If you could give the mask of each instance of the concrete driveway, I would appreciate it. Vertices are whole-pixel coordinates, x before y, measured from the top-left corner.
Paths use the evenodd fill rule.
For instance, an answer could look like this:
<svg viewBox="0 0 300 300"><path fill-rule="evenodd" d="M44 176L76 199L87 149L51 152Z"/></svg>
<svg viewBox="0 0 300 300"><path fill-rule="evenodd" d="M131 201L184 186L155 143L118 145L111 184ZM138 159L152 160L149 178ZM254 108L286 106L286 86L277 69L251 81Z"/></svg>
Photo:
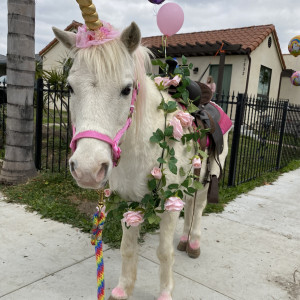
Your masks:
<svg viewBox="0 0 300 300"><path fill-rule="evenodd" d="M250 192L239 197L227 206L223 214L215 214L204 216L201 247L201 256L196 260L188 258L186 254L176 251L174 269L175 281L174 300L223 300L228 299L243 300L275 300L300 299L300 169L282 175L274 184L257 188ZM6 203L1 196L0 208L0 300L43 300L96 299L96 268L94 254L89 235L69 226L49 220L41 219L37 214L26 212L23 206ZM159 289L158 271L159 267L155 252L158 242L158 234L149 234L140 249L138 278L132 300L155 300ZM112 288L116 285L120 271L120 251L105 247L104 258L105 262L106 292L108 296ZM179 239L183 223L180 219L174 243L175 246Z"/></svg>

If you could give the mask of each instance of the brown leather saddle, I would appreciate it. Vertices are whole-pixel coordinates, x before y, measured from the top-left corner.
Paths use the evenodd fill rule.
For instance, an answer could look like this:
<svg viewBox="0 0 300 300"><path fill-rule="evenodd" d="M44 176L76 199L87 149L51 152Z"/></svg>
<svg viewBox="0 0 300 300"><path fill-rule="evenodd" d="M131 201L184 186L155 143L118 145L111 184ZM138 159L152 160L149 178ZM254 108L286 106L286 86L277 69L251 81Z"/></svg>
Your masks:
<svg viewBox="0 0 300 300"><path fill-rule="evenodd" d="M213 96L212 92L208 86L202 83L198 82L193 82L186 88L189 92L189 96L191 100L194 100L194 104L200 109L192 114L195 118L197 126L206 129L210 129L209 131L210 147L213 147L218 155L222 153L223 149L223 134L219 125L219 123L221 116L219 110L215 106L211 104L211 100ZM206 146L206 139L200 142L201 149L204 150Z"/></svg>
<svg viewBox="0 0 300 300"><path fill-rule="evenodd" d="M191 100L194 100L194 104L200 109L192 114L195 118L197 126L204 129L209 129L208 138L210 139L209 148L209 153L213 153L214 157L220 168L220 178L222 173L222 168L219 162L219 156L223 150L223 134L219 125L219 123L221 116L219 110L215 106L211 104L211 100L213 96L211 89L206 85L202 83L198 82L192 82L187 88L189 91L189 96ZM219 203L219 193L218 180L217 176L209 174L209 170L207 170L206 177L205 181L209 181L209 186L208 190L207 199L208 203ZM207 145L207 138L206 136L200 140L200 148L204 151ZM195 169L194 172L195 175L200 176L200 169Z"/></svg>

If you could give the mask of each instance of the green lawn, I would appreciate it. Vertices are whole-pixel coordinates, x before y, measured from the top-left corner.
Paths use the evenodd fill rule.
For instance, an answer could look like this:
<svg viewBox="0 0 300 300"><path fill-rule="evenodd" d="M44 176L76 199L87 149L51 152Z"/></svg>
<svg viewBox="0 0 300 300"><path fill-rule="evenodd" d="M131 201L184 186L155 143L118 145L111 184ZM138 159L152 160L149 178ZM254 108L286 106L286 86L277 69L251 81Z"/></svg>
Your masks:
<svg viewBox="0 0 300 300"><path fill-rule="evenodd" d="M79 188L69 174L66 178L63 173L54 173L54 174L42 172L35 178L31 180L26 184L15 186L0 186L1 191L7 196L7 202L25 204L28 210L36 211L40 214L42 218L48 218L75 226L85 232L90 232L92 223L91 217L97 205L98 195L96 191L83 189ZM205 210L205 214L213 212L220 213L226 204L234 199L241 194L249 191L258 186L270 183L277 179L281 173L296 169L300 167L300 160L292 162L285 168L279 171L267 173L256 179L233 188L220 188L220 204L208 204ZM113 247L119 247L121 239L121 231L120 220L116 220L112 216L107 218L103 235L103 241ZM155 230L157 227L154 226L142 227L142 235L147 232Z"/></svg>

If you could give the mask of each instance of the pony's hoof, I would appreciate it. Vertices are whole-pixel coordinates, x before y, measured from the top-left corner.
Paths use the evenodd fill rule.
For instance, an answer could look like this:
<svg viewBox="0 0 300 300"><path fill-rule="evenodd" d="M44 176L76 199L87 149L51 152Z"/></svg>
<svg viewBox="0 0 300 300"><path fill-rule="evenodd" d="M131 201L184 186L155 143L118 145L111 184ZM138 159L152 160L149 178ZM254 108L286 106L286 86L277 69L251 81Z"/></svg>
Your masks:
<svg viewBox="0 0 300 300"><path fill-rule="evenodd" d="M170 294L166 292L163 292L159 297L157 300L172 300L172 298Z"/></svg>
<svg viewBox="0 0 300 300"><path fill-rule="evenodd" d="M108 300L124 300L128 299L128 297L125 291L120 287L117 287L112 290L112 293Z"/></svg>
<svg viewBox="0 0 300 300"><path fill-rule="evenodd" d="M177 246L177 250L182 251L186 251L187 245L187 241L183 242L185 241L180 241Z"/></svg>
<svg viewBox="0 0 300 300"><path fill-rule="evenodd" d="M189 257L194 258L198 258L200 255L200 247L198 248L191 247L190 243L187 243L186 250L187 253Z"/></svg>

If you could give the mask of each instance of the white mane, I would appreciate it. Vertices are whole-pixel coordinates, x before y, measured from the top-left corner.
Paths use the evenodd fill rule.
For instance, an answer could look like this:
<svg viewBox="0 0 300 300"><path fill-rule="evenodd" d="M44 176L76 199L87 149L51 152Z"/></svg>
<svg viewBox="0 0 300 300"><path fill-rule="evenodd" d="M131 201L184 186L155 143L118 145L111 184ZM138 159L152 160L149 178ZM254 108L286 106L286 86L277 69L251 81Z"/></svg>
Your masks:
<svg viewBox="0 0 300 300"><path fill-rule="evenodd" d="M154 56L149 49L143 46L139 46L132 56L123 43L118 38L102 45L90 47L91 48L78 49L75 53L76 57L80 62L84 61L87 65L89 69L93 71L100 79L108 75L112 76L115 80L119 82L121 77L118 68L119 65L127 65L129 71L133 67L134 72L133 76L139 84L139 89L135 108L136 114L137 130L144 114L145 106L145 102L147 98L146 79L148 73L151 73L152 68L150 56Z"/></svg>

